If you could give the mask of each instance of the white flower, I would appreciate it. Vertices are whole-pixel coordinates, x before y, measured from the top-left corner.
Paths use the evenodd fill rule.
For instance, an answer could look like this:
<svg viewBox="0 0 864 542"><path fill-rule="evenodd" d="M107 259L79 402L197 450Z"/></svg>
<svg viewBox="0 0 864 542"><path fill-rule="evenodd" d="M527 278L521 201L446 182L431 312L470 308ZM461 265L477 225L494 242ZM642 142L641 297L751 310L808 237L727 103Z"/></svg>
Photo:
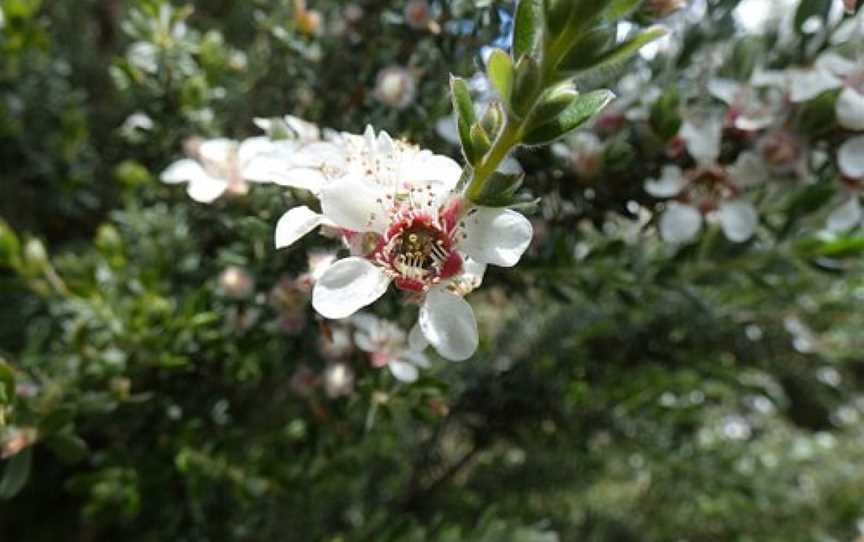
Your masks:
<svg viewBox="0 0 864 542"><path fill-rule="evenodd" d="M193 140L187 143L189 158L179 160L170 165L161 175L161 180L167 184L188 183L187 192L193 200L203 203L212 203L228 190L237 193L245 193L247 180L253 181L258 180L251 174L251 168L257 155L269 151L271 147L271 141L264 137L254 137L245 140L241 143L223 138L201 141Z"/></svg>
<svg viewBox="0 0 864 542"><path fill-rule="evenodd" d="M685 172L675 165L664 166L660 179L647 179L643 188L651 195L660 198L674 198L678 200L669 202L658 223L661 236L666 242L673 244L685 244L694 241L702 229L705 214L709 219L718 221L727 239L733 242L745 242L751 238L758 224L758 214L754 205L742 196L744 189L760 184L768 178L768 173L755 153L746 152L741 154L735 164L725 167L718 165L698 168Z"/></svg>
<svg viewBox="0 0 864 542"><path fill-rule="evenodd" d="M715 117L695 118L688 118L683 124L680 133L685 142L686 147L690 155L702 166L709 166L716 163L721 151L722 130L723 126L721 119Z"/></svg>
<svg viewBox="0 0 864 542"><path fill-rule="evenodd" d="M830 231L839 232L844 232L858 226L864 218L864 211L861 206L860 195L861 186L864 181L864 136L858 136L845 142L838 151L838 166L846 181L845 201L830 214L827 221L827 227Z"/></svg>
<svg viewBox="0 0 864 542"><path fill-rule="evenodd" d="M354 391L354 371L347 364L340 362L329 364L323 374L323 385L326 395L332 399L349 395Z"/></svg>
<svg viewBox="0 0 864 542"><path fill-rule="evenodd" d="M322 223L337 228L352 250L352 256L334 263L322 273L313 290L313 305L320 314L331 319L346 318L381 297L392 283L421 302L420 328L427 341L443 356L453 360L463 360L473 355L478 343L477 327L471 307L461 298L478 285L487 264L509 267L516 264L532 239L532 226L524 216L512 210L478 207L469 209L453 191L461 175L461 168L453 160L392 139L385 133L376 136L370 128L357 146L358 135L342 139L347 142L335 169L341 173L341 177L325 180L320 191L322 214L317 214L307 208L295 208L285 214L277 227L277 247L286 246Z"/></svg>
<svg viewBox="0 0 864 542"><path fill-rule="evenodd" d="M361 313L353 315L352 320L356 329L354 336L354 341L357 347L370 354L370 359L373 366L380 367L387 366L395 378L401 381L410 383L416 381L419 376L418 368L428 368L430 364L428 359L422 351L426 347L421 342L419 350L411 347L418 345L417 340L409 341L408 336L403 330L393 323L368 314ZM419 333L419 329L415 327L411 333Z"/></svg>
<svg viewBox="0 0 864 542"><path fill-rule="evenodd" d="M383 104L397 109L405 109L414 102L416 95L416 89L417 83L415 77L411 71L401 66L390 66L380 71L377 76L376 85L374 92L374 96Z"/></svg>
<svg viewBox="0 0 864 542"><path fill-rule="evenodd" d="M811 99L828 90L842 89L838 97L835 108L838 123L846 129L858 131L864 130L864 88L860 85L864 79L864 63L853 61L833 52L826 52L818 58L813 68L809 69L790 70L790 99L794 102L801 102Z"/></svg>

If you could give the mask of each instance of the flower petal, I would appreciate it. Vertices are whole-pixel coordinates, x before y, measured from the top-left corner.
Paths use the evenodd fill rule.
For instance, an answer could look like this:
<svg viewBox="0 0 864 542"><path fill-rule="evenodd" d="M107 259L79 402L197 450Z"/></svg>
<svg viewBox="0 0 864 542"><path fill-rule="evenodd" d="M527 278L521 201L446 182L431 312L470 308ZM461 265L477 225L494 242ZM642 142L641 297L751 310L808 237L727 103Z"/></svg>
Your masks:
<svg viewBox="0 0 864 542"><path fill-rule="evenodd" d="M719 207L718 211L721 227L727 239L733 242L745 242L751 238L758 223L758 214L755 208L751 202L739 199L722 203Z"/></svg>
<svg viewBox="0 0 864 542"><path fill-rule="evenodd" d="M316 311L326 318L333 319L347 318L360 309L374 302L385 293L390 283L390 278L379 268L364 258L350 257L338 261L329 267L317 281L313 290L312 303Z"/></svg>
<svg viewBox="0 0 864 542"><path fill-rule="evenodd" d="M746 151L741 153L735 163L728 167L727 170L732 180L737 186L746 188L756 186L764 183L768 178L770 173L765 166L764 162L756 152Z"/></svg>
<svg viewBox="0 0 864 542"><path fill-rule="evenodd" d="M680 244L689 243L695 239L702 227L702 216L699 210L689 205L683 204L676 202L671 202L659 220L659 228L661 236L667 243Z"/></svg>
<svg viewBox="0 0 864 542"><path fill-rule="evenodd" d="M827 228L832 231L837 232L844 232L849 230L860 224L864 216L858 195L852 195L844 204L832 211L827 220Z"/></svg>
<svg viewBox="0 0 864 542"><path fill-rule="evenodd" d="M533 234L533 228L530 222L521 214L512 210L483 207L477 207L475 211L464 218L466 238L460 242L459 248L479 263L486 263L506 267L512 267L517 263L531 242Z"/></svg>
<svg viewBox="0 0 864 542"><path fill-rule="evenodd" d="M190 159L182 159L173 163L161 174L160 178L164 183L173 184L205 179L210 177L203 168L197 161Z"/></svg>
<svg viewBox="0 0 864 542"><path fill-rule="evenodd" d="M843 175L853 179L860 179L864 178L864 136L859 136L848 140L842 145L838 151L838 164Z"/></svg>
<svg viewBox="0 0 864 542"><path fill-rule="evenodd" d="M323 216L304 206L295 207L284 213L277 223L274 238L276 249L288 247L313 230L322 224Z"/></svg>
<svg viewBox="0 0 864 542"><path fill-rule="evenodd" d="M321 191L321 201L323 214L339 226L356 231L368 231L383 232L388 224L388 214L384 205L385 191L381 186L363 178L352 176L346 176L323 187Z"/></svg>
<svg viewBox="0 0 864 542"><path fill-rule="evenodd" d="M397 380L408 383L416 382L419 377L419 369L413 364L398 360L392 360L387 365L391 373Z"/></svg>
<svg viewBox="0 0 864 542"><path fill-rule="evenodd" d="M471 306L462 298L443 289L436 288L429 291L419 313L419 324L425 337L441 356L452 361L464 361L474 354L479 343L477 324Z"/></svg>
<svg viewBox="0 0 864 542"><path fill-rule="evenodd" d="M222 138L207 140L202 142L199 148L198 153L203 161L210 162L221 165L226 165L235 151L237 146L235 142L229 139Z"/></svg>
<svg viewBox="0 0 864 542"><path fill-rule="evenodd" d="M799 70L789 70L790 100L795 103L806 101L816 97L827 90L838 88L842 85L842 81L826 70L820 69Z"/></svg>
<svg viewBox="0 0 864 542"><path fill-rule="evenodd" d="M855 90L847 87L841 92L836 103L836 113L839 124L843 127L848 129L857 131L864 130L864 96Z"/></svg>
<svg viewBox="0 0 864 542"><path fill-rule="evenodd" d="M719 78L711 78L707 84L707 89L712 96L722 101L728 105L733 105L742 90L742 85L733 79Z"/></svg>
<svg viewBox="0 0 864 542"><path fill-rule="evenodd" d="M228 183L224 180L213 178L209 177L194 180L189 183L187 189L188 195L194 200L201 203L211 203L221 196L228 187Z"/></svg>
<svg viewBox="0 0 864 542"><path fill-rule="evenodd" d="M644 182L644 188L647 193L655 197L662 198L667 198L676 196L681 192L688 182L682 171L679 167L672 165L663 166L661 177L657 179L650 178Z"/></svg>
<svg viewBox="0 0 864 542"><path fill-rule="evenodd" d="M714 165L720 155L722 134L722 121L718 118L710 117L698 120L690 119L684 123L680 133L685 142L688 151L693 158L702 165Z"/></svg>
<svg viewBox="0 0 864 542"><path fill-rule="evenodd" d="M259 155L272 151L273 143L268 137L259 136L248 138L240 143L237 153L237 158L240 164L245 166L252 159Z"/></svg>
<svg viewBox="0 0 864 542"><path fill-rule="evenodd" d="M421 352L427 348L429 344L425 337L423 335L422 330L418 322L411 329L408 336L409 346L412 351Z"/></svg>

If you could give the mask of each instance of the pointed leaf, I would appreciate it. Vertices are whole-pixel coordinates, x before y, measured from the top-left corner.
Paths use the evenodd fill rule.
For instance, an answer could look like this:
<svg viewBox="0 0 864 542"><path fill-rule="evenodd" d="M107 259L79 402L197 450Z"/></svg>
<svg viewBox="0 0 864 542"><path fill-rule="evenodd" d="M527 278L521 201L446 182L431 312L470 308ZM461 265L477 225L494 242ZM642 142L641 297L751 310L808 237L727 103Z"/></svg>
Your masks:
<svg viewBox="0 0 864 542"><path fill-rule="evenodd" d="M528 56L523 56L516 65L516 69L512 99L511 100L511 110L516 116L521 118L529 113L542 89L542 79L539 65L534 59Z"/></svg>
<svg viewBox="0 0 864 542"><path fill-rule="evenodd" d="M584 62L579 57L579 50L575 48L571 53L559 66L560 71L566 73L602 68L613 64L622 62L638 52L641 48L649 43L666 35L667 31L664 27L655 26L641 32L635 36L624 41L592 61L591 66L584 66Z"/></svg>
<svg viewBox="0 0 864 542"><path fill-rule="evenodd" d="M514 76L514 69L511 57L501 49L495 49L488 60L487 73L490 82L504 102L509 104L512 91Z"/></svg>
<svg viewBox="0 0 864 542"><path fill-rule="evenodd" d="M10 499L20 492L29 477L32 460L32 448L28 447L10 458L6 464L3 476L0 480L0 498L5 499Z"/></svg>
<svg viewBox="0 0 864 542"><path fill-rule="evenodd" d="M536 145L549 143L565 135L583 124L606 106L616 96L610 91L605 89L578 96L567 108L552 121L543 125L530 128L523 141L530 145Z"/></svg>
<svg viewBox="0 0 864 542"><path fill-rule="evenodd" d="M543 0L519 0L516 10L512 53L513 59L518 59L525 55L533 56L538 62L541 58L546 30L545 13L545 8Z"/></svg>

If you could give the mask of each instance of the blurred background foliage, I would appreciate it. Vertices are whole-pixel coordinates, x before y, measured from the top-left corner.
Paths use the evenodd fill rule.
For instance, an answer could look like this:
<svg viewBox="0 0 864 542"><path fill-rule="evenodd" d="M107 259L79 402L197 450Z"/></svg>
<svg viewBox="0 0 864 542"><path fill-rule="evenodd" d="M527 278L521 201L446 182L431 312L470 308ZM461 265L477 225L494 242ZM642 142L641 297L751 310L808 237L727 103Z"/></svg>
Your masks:
<svg viewBox="0 0 864 542"><path fill-rule="evenodd" d="M637 69L664 92L649 107L650 118L606 135L589 173L572 163L574 143L522 155L531 195L545 198L533 215L537 239L516 271L488 273L486 286L471 297L483 333L480 353L463 365L439 361L413 385L401 384L352 347L348 325L317 320L295 279L307 270L306 254L319 240L279 254L272 249L272 226L286 207L309 196L274 186L257 186L246 195L203 206L157 178L189 136L241 138L259 133L251 119L289 113L331 128L359 133L366 123L455 157L459 150L441 135L449 113L448 74L469 77L481 68L483 47L506 42L512 2L485 0L410 2L375 0L337 1L0 0L0 451L0 537L4 540L235 540L576 541L852 541L864 530L864 360L861 355L864 291L861 231L829 238L819 235L837 174L831 167L808 169L807 179L761 193L762 233L748 244L733 244L710 228L695 244L673 251L650 233L643 211L655 205L641 184L660 170L664 144L679 132L681 106L705 103L706 53L719 74L746 81L756 64L778 69L810 65L827 42L802 27L815 16L827 28L831 1L786 2L774 13L799 30L783 48L777 26L748 34L735 19L738 0L695 1L703 15L670 20L676 47L596 75L610 85ZM832 152L843 133L834 126L832 92L795 109L795 128L810 145ZM410 75L410 99L393 101L379 88L381 71L395 67ZM634 26L657 22L675 2L645 1L630 17ZM393 295L378 313L408 327L414 315ZM328 370L337 361L351 372L336 389ZM228 269L244 271L242 289L225 277ZM618 91L635 108L640 98Z"/></svg>

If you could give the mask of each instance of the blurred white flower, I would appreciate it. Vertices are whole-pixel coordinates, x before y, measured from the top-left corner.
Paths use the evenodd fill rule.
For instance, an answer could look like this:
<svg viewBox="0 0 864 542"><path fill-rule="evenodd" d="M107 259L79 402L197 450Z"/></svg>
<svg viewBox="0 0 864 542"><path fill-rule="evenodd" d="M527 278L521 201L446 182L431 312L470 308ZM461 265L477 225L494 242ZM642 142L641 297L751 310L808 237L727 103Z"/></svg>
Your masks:
<svg viewBox="0 0 864 542"><path fill-rule="evenodd" d="M744 197L744 191L767 180L769 174L758 155L751 152L743 152L734 164L725 167L715 163L708 162L708 158L719 156L719 137L713 134L694 144L693 150L702 157L701 166L685 172L677 166L669 165L663 168L659 179L648 178L644 185L645 191L657 198L676 198L669 203L659 220L659 228L662 239L673 244L685 244L693 241L701 231L705 217L718 222L727 239L733 242L745 242L751 238L758 223L758 214L754 205Z"/></svg>
<svg viewBox="0 0 864 542"><path fill-rule="evenodd" d="M844 178L844 202L828 215L827 228L835 232L844 232L856 227L861 223L864 216L860 200L862 187L864 187L864 136L858 136L844 142L838 151L837 158L840 171Z"/></svg>
<svg viewBox="0 0 864 542"><path fill-rule="evenodd" d="M240 142L222 138L207 140L189 139L185 144L187 154L190 158L182 159L170 165L161 175L161 180L168 184L188 183L187 192L193 200L203 203L211 203L227 192L239 194L245 193L248 189L247 181L259 181L254 172L255 156L270 151L272 144L267 137L253 137Z"/></svg>
<svg viewBox="0 0 864 542"><path fill-rule="evenodd" d="M417 84L414 74L408 69L401 66L391 66L383 69L378 73L374 93L375 98L385 105L391 107L398 109L404 109L413 103L416 97L416 88Z"/></svg>
<svg viewBox="0 0 864 542"><path fill-rule="evenodd" d="M227 296L237 299L245 299L252 295L254 291L254 280L248 271L238 266L229 266L220 274L218 282L220 290Z"/></svg>
<svg viewBox="0 0 864 542"><path fill-rule="evenodd" d="M846 129L858 131L864 130L864 64L861 60L853 61L830 50L819 57L812 68L789 70L790 101L801 102L809 100L828 90L841 89L835 107L838 123Z"/></svg>
<svg viewBox="0 0 864 542"><path fill-rule="evenodd" d="M351 320L355 327L354 342L357 347L370 355L370 360L373 366L378 367L387 366L395 378L401 381L410 383L416 381L419 376L418 368L428 368L430 364L428 358L422 351L426 347L422 340L409 341L408 335L398 326L390 322L365 313L358 313L353 316ZM416 325L412 330L413 335L421 332Z"/></svg>
<svg viewBox="0 0 864 542"><path fill-rule="evenodd" d="M323 374L323 385L326 395L332 399L352 394L354 389L354 382L355 378L353 369L345 363L339 362L328 365Z"/></svg>

